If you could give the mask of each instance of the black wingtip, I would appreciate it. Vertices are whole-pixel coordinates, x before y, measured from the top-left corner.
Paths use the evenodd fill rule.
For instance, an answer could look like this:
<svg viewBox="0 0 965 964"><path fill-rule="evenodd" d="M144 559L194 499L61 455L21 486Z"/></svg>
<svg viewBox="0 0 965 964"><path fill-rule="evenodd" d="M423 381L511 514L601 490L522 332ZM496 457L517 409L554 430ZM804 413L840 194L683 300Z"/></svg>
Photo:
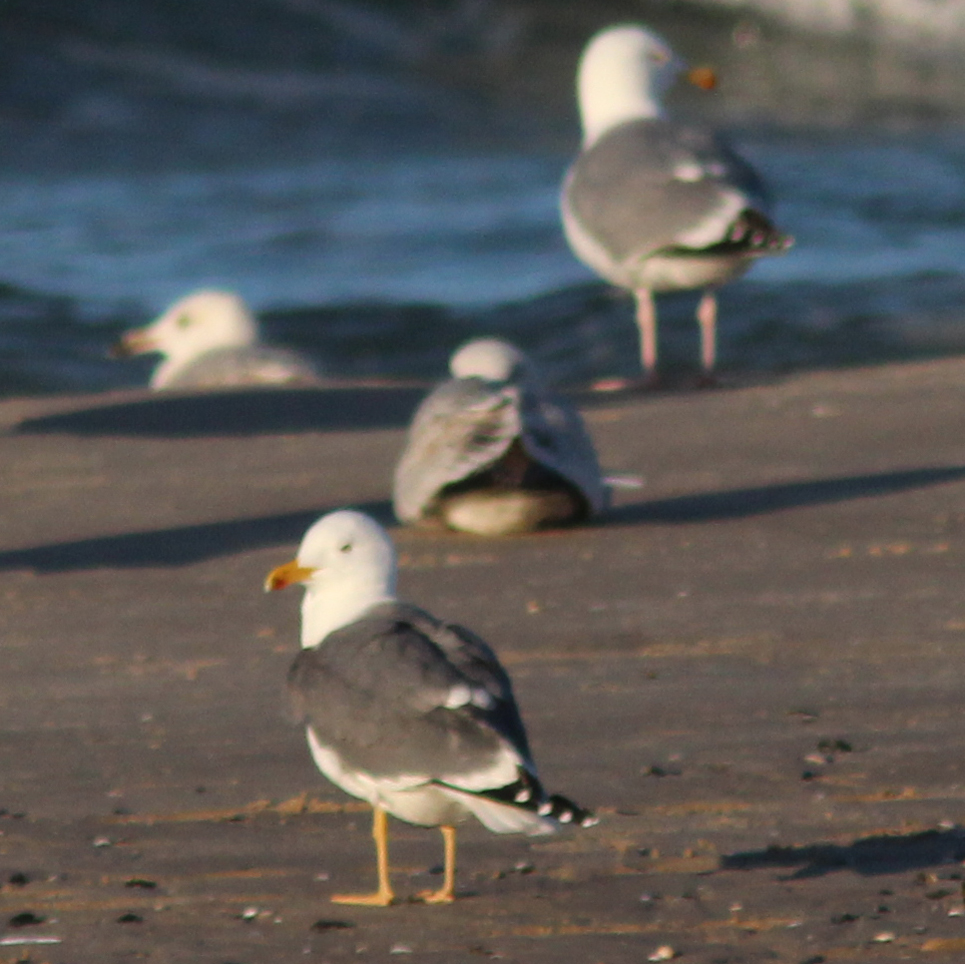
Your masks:
<svg viewBox="0 0 965 964"><path fill-rule="evenodd" d="M532 773L520 768L517 781L511 784L482 791L477 791L477 795L512 806L533 812L542 817L553 820L562 825L572 825L584 828L593 826L600 821L592 811L581 807L566 797L558 794L548 795L538 780Z"/></svg>
<svg viewBox="0 0 965 964"><path fill-rule="evenodd" d="M538 809L539 815L549 817L564 825L572 824L584 828L590 827L600 822L592 811L581 807L562 795L554 794L544 799Z"/></svg>

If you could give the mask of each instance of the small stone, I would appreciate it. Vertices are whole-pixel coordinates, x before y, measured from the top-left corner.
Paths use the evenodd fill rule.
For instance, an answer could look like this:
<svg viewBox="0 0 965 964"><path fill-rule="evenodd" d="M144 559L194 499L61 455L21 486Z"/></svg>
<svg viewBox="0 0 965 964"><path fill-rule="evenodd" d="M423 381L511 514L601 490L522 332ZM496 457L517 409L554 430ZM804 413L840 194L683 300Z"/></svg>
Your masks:
<svg viewBox="0 0 965 964"><path fill-rule="evenodd" d="M965 916L965 908L961 907L953 907L948 910L947 916L954 917L960 917Z"/></svg>
<svg viewBox="0 0 965 964"><path fill-rule="evenodd" d="M875 935L872 939L873 942L880 943L888 943L893 942L896 938L895 932L891 931L882 931Z"/></svg>
<svg viewBox="0 0 965 964"><path fill-rule="evenodd" d="M409 954L413 953L413 949L409 945L401 944L396 944L391 947L389 953L392 954Z"/></svg>
<svg viewBox="0 0 965 964"><path fill-rule="evenodd" d="M108 837L104 836L98 836L92 841L92 845L96 848L108 847L112 845L112 841Z"/></svg>
<svg viewBox="0 0 965 964"><path fill-rule="evenodd" d="M155 881L143 878L131 878L125 882L124 886L128 888L153 889L157 888L157 883Z"/></svg>
<svg viewBox="0 0 965 964"><path fill-rule="evenodd" d="M333 930L352 929L355 925L350 922L336 919L320 919L311 925L311 929L315 931L322 932Z"/></svg>
<svg viewBox="0 0 965 964"><path fill-rule="evenodd" d="M243 920L249 921L255 919L259 913L259 908L251 906L244 909L239 917Z"/></svg>
<svg viewBox="0 0 965 964"><path fill-rule="evenodd" d="M34 913L27 911L18 914L10 918L8 922L9 926L13 928L18 928L38 925L45 922L45 918L34 914Z"/></svg>
<svg viewBox="0 0 965 964"><path fill-rule="evenodd" d="M678 956L676 950L670 945L662 945L648 956L648 961L656 962L672 960Z"/></svg>
<svg viewBox="0 0 965 964"><path fill-rule="evenodd" d="M845 912L841 914L832 916L830 920L832 924L846 924L855 922L859 919L860 915Z"/></svg>
<svg viewBox="0 0 965 964"><path fill-rule="evenodd" d="M847 753L852 752L853 746L848 741L841 739L829 739L825 738L820 740L817 745L819 750L827 752L840 752Z"/></svg>

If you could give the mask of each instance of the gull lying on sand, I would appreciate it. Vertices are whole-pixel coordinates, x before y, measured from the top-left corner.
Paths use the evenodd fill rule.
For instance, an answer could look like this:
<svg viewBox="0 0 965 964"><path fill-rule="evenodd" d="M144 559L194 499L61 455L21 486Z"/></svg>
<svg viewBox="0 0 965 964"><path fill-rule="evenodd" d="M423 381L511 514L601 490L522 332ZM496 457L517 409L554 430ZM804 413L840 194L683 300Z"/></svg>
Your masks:
<svg viewBox="0 0 965 964"><path fill-rule="evenodd" d="M489 646L466 628L443 623L422 610L395 598L396 557L390 538L376 522L361 513L343 510L322 517L306 532L295 559L268 574L265 590L277 590L296 583L303 584L301 651L289 671L289 690L305 725L310 750L321 773L346 792L369 802L374 810L373 833L377 851L378 891L368 894L333 896L338 903L385 906L392 902L387 843L387 813L415 825L440 828L446 845L443 887L418 895L429 903L450 903L455 897L455 824L473 815L495 833L549 834L568 822L587 827L596 822L592 814L562 796L547 794L540 783L508 676Z"/></svg>
<svg viewBox="0 0 965 964"><path fill-rule="evenodd" d="M656 317L653 293L701 288L704 292L697 309L704 376L710 382L716 362L716 287L743 274L758 256L784 253L793 241L770 222L766 192L755 170L711 131L666 119L660 99L685 67L660 37L638 25L606 28L591 39L582 56L576 81L584 137L581 151L565 177L561 202L564 231L574 254L604 278L634 293L641 341L641 361L647 382L654 380L657 362ZM715 82L712 72L703 67L688 74L696 85L711 88ZM597 385L601 390L626 387L617 379Z"/></svg>
<svg viewBox="0 0 965 964"><path fill-rule="evenodd" d="M545 526L578 521L605 509L608 499L593 446L577 409L543 389L528 358L513 345L498 339L477 339L460 348L449 361L452 378L439 385L421 404L414 417L394 478L394 509L401 522L441 521L451 528L487 535L529 531Z"/></svg>
<svg viewBox="0 0 965 964"><path fill-rule="evenodd" d="M165 357L152 374L149 385L153 390L210 388L254 385L311 384L319 380L318 372L310 361L293 351L260 344L258 323L241 298L235 293L203 289L176 302L153 322L145 327L128 331L115 346L113 354L118 357L157 352Z"/></svg>

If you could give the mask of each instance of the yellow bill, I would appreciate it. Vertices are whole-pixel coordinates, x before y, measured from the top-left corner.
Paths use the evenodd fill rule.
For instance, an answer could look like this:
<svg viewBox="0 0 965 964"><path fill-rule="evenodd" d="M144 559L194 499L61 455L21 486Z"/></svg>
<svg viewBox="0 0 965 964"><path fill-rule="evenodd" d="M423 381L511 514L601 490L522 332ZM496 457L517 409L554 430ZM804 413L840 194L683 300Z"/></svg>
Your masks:
<svg viewBox="0 0 965 964"><path fill-rule="evenodd" d="M306 582L313 575L316 570L310 567L299 566L297 560L293 560L272 570L265 579L264 588L266 592L283 589L293 584Z"/></svg>
<svg viewBox="0 0 965 964"><path fill-rule="evenodd" d="M110 351L111 357L118 358L124 358L145 353L157 351L159 346L146 329L134 329L123 334L119 340L115 342Z"/></svg>
<svg viewBox="0 0 965 964"><path fill-rule="evenodd" d="M700 89L709 91L714 89L717 84L717 78L715 72L710 67L697 67L690 70L687 75L688 80Z"/></svg>

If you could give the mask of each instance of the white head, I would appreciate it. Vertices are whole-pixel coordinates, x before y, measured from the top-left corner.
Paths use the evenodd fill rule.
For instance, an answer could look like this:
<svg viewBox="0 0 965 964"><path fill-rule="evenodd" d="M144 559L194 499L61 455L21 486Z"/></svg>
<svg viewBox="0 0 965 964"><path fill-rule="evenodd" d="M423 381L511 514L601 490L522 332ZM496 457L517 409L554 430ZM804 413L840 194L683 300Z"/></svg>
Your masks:
<svg viewBox="0 0 965 964"><path fill-rule="evenodd" d="M584 135L584 146L589 146L613 126L634 119L659 117L662 113L661 98L685 67L662 38L641 26L629 24L606 28L591 38L580 59L577 77L578 99Z"/></svg>
<svg viewBox="0 0 965 964"><path fill-rule="evenodd" d="M244 347L258 343L259 333L257 322L241 298L234 293L215 290L201 290L179 300L148 326L127 332L116 349L117 354L126 355L157 352L165 357L151 377L151 388L162 388L182 369L202 355L215 349Z"/></svg>
<svg viewBox="0 0 965 964"><path fill-rule="evenodd" d="M503 382L532 375L529 361L522 351L506 341L494 338L472 340L459 348L451 357L449 365L450 372L454 378L468 378L475 377L494 382Z"/></svg>
<svg viewBox="0 0 965 964"><path fill-rule="evenodd" d="M374 604L395 599L396 559L393 544L384 529L367 515L352 510L341 510L323 516L307 530L294 560L273 570L266 579L265 591L281 589L296 583L304 585L301 639L303 648L318 645L329 633L357 619Z"/></svg>

